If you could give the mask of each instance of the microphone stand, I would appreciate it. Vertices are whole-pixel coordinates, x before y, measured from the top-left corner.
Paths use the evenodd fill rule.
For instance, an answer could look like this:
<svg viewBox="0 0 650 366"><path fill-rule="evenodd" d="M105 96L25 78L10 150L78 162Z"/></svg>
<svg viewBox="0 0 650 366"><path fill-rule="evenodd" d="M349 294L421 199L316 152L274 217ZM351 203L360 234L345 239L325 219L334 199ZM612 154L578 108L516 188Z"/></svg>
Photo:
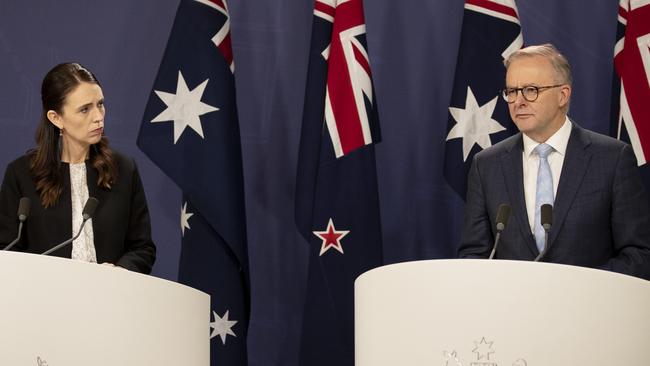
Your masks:
<svg viewBox="0 0 650 366"><path fill-rule="evenodd" d="M79 230L76 235L72 238L69 239L46 251L41 254L43 255L47 255L67 245L79 237L84 228L85 224L88 220L89 219L84 219Z"/></svg>
<svg viewBox="0 0 650 366"><path fill-rule="evenodd" d="M3 251L7 251L11 249L13 246L17 244L21 237L24 219L19 222L18 232L18 236L10 243L3 249Z"/></svg>

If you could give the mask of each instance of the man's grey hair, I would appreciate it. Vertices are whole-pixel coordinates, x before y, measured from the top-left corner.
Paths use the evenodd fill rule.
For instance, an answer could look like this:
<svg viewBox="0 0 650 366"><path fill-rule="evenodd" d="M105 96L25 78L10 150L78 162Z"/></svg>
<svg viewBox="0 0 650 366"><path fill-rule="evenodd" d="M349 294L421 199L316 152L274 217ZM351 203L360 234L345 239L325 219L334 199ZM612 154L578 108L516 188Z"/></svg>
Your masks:
<svg viewBox="0 0 650 366"><path fill-rule="evenodd" d="M572 78L571 67L565 56L561 54L557 48L549 43L546 44L529 46L518 50L509 55L504 61L504 64L507 70L511 63L516 60L521 58L539 56L548 59L551 63L556 72L558 79L556 82L572 85L573 80Z"/></svg>

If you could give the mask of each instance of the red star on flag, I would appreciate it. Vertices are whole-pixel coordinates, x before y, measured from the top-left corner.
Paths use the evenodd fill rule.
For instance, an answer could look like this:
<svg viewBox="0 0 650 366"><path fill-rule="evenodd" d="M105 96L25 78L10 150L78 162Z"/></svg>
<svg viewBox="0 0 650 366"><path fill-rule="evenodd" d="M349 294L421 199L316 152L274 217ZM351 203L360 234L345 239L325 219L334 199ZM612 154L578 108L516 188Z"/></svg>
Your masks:
<svg viewBox="0 0 650 366"><path fill-rule="evenodd" d="M337 231L334 226L332 219L330 217L327 227L326 231L314 231L313 233L322 240L322 244L319 256L322 256L325 252L331 248L333 248L343 254L343 250L342 246L340 242L342 238L346 236L349 232L349 230L343 230Z"/></svg>

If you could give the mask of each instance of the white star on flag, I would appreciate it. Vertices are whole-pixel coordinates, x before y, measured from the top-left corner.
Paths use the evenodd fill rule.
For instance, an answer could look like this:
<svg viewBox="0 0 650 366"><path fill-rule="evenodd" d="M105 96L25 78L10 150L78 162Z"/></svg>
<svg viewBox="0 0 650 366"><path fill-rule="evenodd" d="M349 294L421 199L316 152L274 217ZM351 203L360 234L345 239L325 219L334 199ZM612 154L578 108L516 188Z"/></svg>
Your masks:
<svg viewBox="0 0 650 366"><path fill-rule="evenodd" d="M186 228L191 229L188 222L189 218L194 215L193 214L186 211L187 209L187 202L185 202L182 208L180 217L180 221L182 233L182 236L184 236L184 232Z"/></svg>
<svg viewBox="0 0 650 366"><path fill-rule="evenodd" d="M496 106L498 96L480 107L470 87L468 85L466 100L465 109L450 107L449 110L456 123L449 132L446 141L460 137L463 141L463 161L466 161L474 144L478 144L483 150L491 146L490 134L496 133L507 129L497 121L491 118Z"/></svg>
<svg viewBox="0 0 650 366"><path fill-rule="evenodd" d="M226 342L226 336L229 335L236 337L236 334L232 331L232 327L238 322L234 320L229 320L229 310L227 310L223 317L219 317L217 313L213 311L214 322L210 322L210 326L213 330L210 336L210 340L216 336L219 335L224 346Z"/></svg>
<svg viewBox="0 0 650 366"><path fill-rule="evenodd" d="M313 231L314 234L322 240L321 250L320 251L319 256L322 256L325 252L331 248L333 248L343 254L343 249L340 241L344 237L351 231L347 230L343 230L337 231L334 226L332 219L330 217L327 227L325 231Z"/></svg>
<svg viewBox="0 0 650 366"><path fill-rule="evenodd" d="M204 103L201 100L209 79L204 80L200 85L190 91L186 83L180 70L179 71L176 94L155 90L155 92L159 97L168 107L152 120L151 123L173 121L174 127L174 143L175 145L186 127L190 126L202 139L204 136L200 116L213 111L217 111L220 109Z"/></svg>

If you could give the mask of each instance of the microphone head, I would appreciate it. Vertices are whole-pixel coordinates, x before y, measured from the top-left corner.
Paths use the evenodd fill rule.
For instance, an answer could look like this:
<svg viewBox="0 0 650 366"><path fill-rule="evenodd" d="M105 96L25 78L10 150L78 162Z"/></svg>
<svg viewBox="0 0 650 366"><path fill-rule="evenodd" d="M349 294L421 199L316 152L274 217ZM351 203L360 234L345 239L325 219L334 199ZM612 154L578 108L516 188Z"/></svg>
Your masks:
<svg viewBox="0 0 650 366"><path fill-rule="evenodd" d="M497 214L496 219L496 227L498 231L503 231L505 228L508 222L511 211L511 206L508 204L503 203L498 206Z"/></svg>
<svg viewBox="0 0 650 366"><path fill-rule="evenodd" d="M19 204L17 213L19 220L19 221L24 222L27 218L29 216L30 210L30 199L26 197L22 197L21 199L20 197Z"/></svg>
<svg viewBox="0 0 650 366"><path fill-rule="evenodd" d="M548 204L543 204L540 209L540 213L541 223L542 227L546 230L550 230L551 225L552 227L553 215L553 209L552 205Z"/></svg>
<svg viewBox="0 0 650 366"><path fill-rule="evenodd" d="M95 211L99 203L97 199L93 197L89 197L84 206L82 213L83 220L85 221L93 217Z"/></svg>

